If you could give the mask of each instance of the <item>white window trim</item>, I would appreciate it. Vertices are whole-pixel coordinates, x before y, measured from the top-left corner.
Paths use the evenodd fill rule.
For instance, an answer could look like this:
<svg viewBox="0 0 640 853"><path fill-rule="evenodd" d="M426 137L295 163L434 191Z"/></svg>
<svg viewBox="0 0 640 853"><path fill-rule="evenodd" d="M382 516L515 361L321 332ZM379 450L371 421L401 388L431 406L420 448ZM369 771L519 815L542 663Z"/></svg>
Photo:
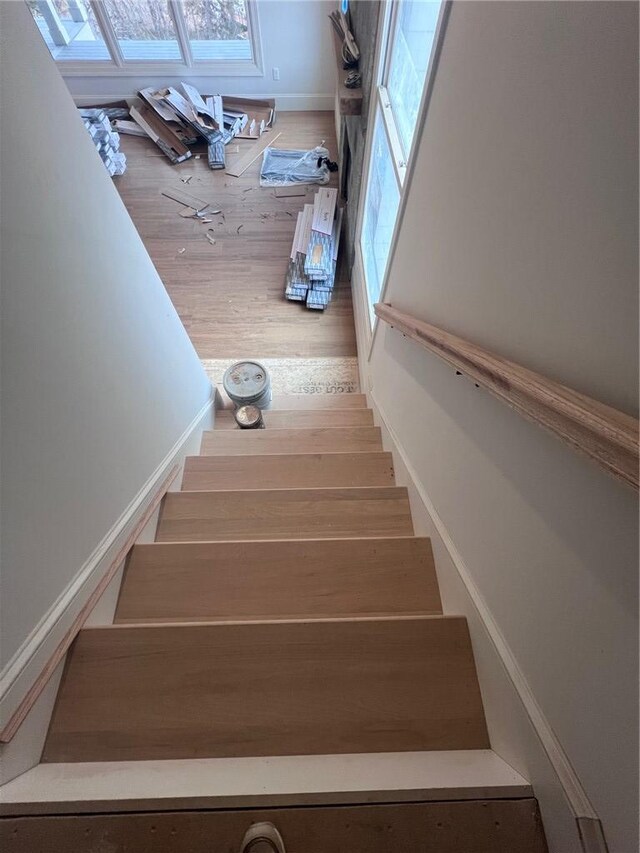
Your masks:
<svg viewBox="0 0 640 853"><path fill-rule="evenodd" d="M181 76L185 75L226 77L245 76L264 76L263 52L258 10L258 0L245 0L247 8L248 38L251 44L253 59L245 61L194 62L184 20L178 10L179 0L169 0L169 10L175 25L177 41L184 61L156 63L147 61L125 60L120 49L113 27L100 2L93 0L87 0L91 5L100 27L105 44L113 59L103 61L54 59L62 74L69 77L80 76L113 77L144 75Z"/></svg>
<svg viewBox="0 0 640 853"><path fill-rule="evenodd" d="M405 158L395 122L391 112L390 100L384 84L387 80L395 32L394 25L397 18L399 3L395 0L383 0L380 10L372 89L367 122L367 137L365 145L362 186L363 190L360 195L356 220L355 238L354 287L356 298L360 303L360 313L365 315L366 321L359 324L366 327L367 359L370 360L378 326L378 319L373 313L366 280L364 259L362 253L362 229L368 192L375 119L377 110L380 108L393 162L400 195L399 205L378 301L384 302L388 285L389 273L392 266L415 163L415 155L425 120L452 0L444 0L440 11L428 68L426 73L416 126L408 156Z"/></svg>

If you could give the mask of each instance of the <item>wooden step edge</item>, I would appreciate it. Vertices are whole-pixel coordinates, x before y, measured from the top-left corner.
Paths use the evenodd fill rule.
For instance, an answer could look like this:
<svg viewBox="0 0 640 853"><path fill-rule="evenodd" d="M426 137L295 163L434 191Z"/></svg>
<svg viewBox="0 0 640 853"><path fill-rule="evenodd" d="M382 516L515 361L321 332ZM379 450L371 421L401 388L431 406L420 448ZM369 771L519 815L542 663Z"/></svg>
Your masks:
<svg viewBox="0 0 640 853"><path fill-rule="evenodd" d="M147 619L143 618L114 617L113 626L130 627L163 627L181 625L211 625L215 624L234 625L265 624L286 624L303 622L319 622L336 621L336 617L329 614L307 615L303 618L294 614L286 614L267 620L259 616L254 617L246 616L240 622L232 617L219 616L213 621L204 617L200 619L192 617L188 619L183 619L168 617L164 619L152 618ZM364 618L381 621L392 617L413 618L432 616L443 616L442 610L432 609L422 609L424 610L406 611L402 613L376 612L367 613L365 618L361 613L341 614L341 618L346 621L360 621Z"/></svg>
<svg viewBox="0 0 640 853"><path fill-rule="evenodd" d="M359 614L354 616L294 617L287 618L281 617L270 619L266 618L246 619L237 620L229 619L182 621L148 621L138 620L130 622L120 622L107 625L86 625L82 628L82 632L109 631L124 629L139 629L177 627L218 627L270 625L322 623L367 622L406 622L436 620L458 621L462 620L466 621L466 617L461 615L426 612L411 614L389 614L375 615L371 614L363 615Z"/></svg>
<svg viewBox="0 0 640 853"><path fill-rule="evenodd" d="M352 493L351 497L356 497L355 493L369 492L369 500L408 500L408 487L397 485L389 485L387 486L350 486L290 487L259 489L250 489L244 488L238 489L186 490L167 492L163 500L163 504L168 500L180 500L180 496L199 496L214 494L219 497L225 493L236 496L243 494L247 495L256 494L263 498L269 493L275 494L296 492L305 493ZM374 496L374 492L383 493L389 493L386 495ZM344 495L348 499L350 495Z"/></svg>
<svg viewBox="0 0 640 853"><path fill-rule="evenodd" d="M220 544L220 540L191 540L175 542L158 542L158 541L138 543L132 547L136 549L178 547L193 545L193 546L216 545ZM386 541L391 540L395 543L405 540L422 540L427 543L431 544L431 538L427 536L411 534L403 534L396 536L359 536L349 537L350 541L371 543L377 540ZM286 538L281 539L229 540L224 540L223 545L255 546L259 547L261 542L270 545L275 545L279 542L289 543L293 540ZM324 544L333 541L330 537L311 537L292 541L300 544L315 542ZM344 537L337 537L337 540L344 541Z"/></svg>
<svg viewBox="0 0 640 853"><path fill-rule="evenodd" d="M452 801L484 799L525 798L532 796L531 786L522 776L490 749L446 751L173 760L44 764L38 765L0 788L0 816L110 812L154 811L219 808L279 807L303 805L349 805L369 803Z"/></svg>

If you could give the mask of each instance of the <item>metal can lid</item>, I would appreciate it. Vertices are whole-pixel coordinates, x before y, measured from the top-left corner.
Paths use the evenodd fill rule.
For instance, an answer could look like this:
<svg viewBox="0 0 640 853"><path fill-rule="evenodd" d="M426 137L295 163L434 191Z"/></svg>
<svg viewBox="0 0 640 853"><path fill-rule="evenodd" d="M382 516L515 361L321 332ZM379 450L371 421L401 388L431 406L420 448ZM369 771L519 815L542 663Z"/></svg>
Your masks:
<svg viewBox="0 0 640 853"><path fill-rule="evenodd" d="M262 413L260 409L253 405L245 405L238 408L234 414L236 421L241 428L254 428L262 424Z"/></svg>
<svg viewBox="0 0 640 853"><path fill-rule="evenodd" d="M223 379L224 388L231 398L244 398L251 400L263 393L268 384L268 375L266 370L260 363L253 361L242 361L234 364L226 370Z"/></svg>

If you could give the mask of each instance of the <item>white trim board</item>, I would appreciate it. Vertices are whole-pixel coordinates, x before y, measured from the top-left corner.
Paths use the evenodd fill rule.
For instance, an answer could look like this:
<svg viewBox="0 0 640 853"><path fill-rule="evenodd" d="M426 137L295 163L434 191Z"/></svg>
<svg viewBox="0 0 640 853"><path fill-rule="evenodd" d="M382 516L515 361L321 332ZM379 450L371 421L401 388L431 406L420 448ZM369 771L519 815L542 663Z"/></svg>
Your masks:
<svg viewBox="0 0 640 853"><path fill-rule="evenodd" d="M506 761L529 779L539 801L550 853L607 853L600 821L551 726L538 705L530 688L475 582L412 465L395 431L388 426L385 412L378 403L367 376L366 391L376 425L381 426L384 449L392 452L397 485L405 485L408 491L416 535L426 535L431 537L444 612L466 615L468 621L492 748Z"/></svg>
<svg viewBox="0 0 640 853"><path fill-rule="evenodd" d="M286 806L531 797L531 789L526 780L491 750L447 751L262 757L151 761L109 762L40 765L2 788L0 815L84 813L96 810L115 812L211 808L281 807Z"/></svg>
<svg viewBox="0 0 640 853"><path fill-rule="evenodd" d="M293 93L274 95L270 93L265 94L257 93L251 93L251 95L236 95L242 98L262 99L275 98L276 104L276 111L286 112L311 111L334 111L335 99L335 94L315 94ZM74 101L79 107L88 106L120 100L126 100L130 103L137 99L135 94L144 82L144 78L136 77L122 81L121 85L114 85L109 93L101 93L94 98L85 96L79 97L74 97ZM232 94L227 97L237 97ZM85 75L88 79L91 75ZM277 126L277 118L274 126Z"/></svg>
<svg viewBox="0 0 640 853"><path fill-rule="evenodd" d="M178 458L183 461L189 441L213 409L214 393L193 419L119 518L80 569L71 583L65 588L0 673L0 717L2 728L6 724L30 688L34 683L95 588L149 504L160 483L165 479Z"/></svg>

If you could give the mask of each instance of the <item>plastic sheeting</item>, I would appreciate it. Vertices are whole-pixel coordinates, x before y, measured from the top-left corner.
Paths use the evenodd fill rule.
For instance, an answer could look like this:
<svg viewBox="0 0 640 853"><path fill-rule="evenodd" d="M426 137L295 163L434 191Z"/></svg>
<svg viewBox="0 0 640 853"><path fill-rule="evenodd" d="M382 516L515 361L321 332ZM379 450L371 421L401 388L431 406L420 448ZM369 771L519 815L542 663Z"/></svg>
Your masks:
<svg viewBox="0 0 640 853"><path fill-rule="evenodd" d="M311 150L290 150L278 149L267 147L264 152L260 178L260 186L286 186L298 184L326 184L330 178L330 171L324 160L329 158L329 152L325 147L318 146Z"/></svg>

